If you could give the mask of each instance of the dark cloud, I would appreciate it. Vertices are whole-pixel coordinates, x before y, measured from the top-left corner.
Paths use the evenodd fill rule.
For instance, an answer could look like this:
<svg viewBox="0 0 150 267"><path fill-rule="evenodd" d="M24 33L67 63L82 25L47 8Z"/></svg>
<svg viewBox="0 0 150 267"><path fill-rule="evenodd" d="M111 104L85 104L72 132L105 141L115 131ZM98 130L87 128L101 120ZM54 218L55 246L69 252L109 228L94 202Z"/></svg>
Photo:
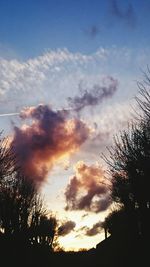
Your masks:
<svg viewBox="0 0 150 267"><path fill-rule="evenodd" d="M68 234L73 230L74 230L74 229L76 225L76 223L72 221L67 221L63 223L58 229L58 235L60 236L64 236Z"/></svg>
<svg viewBox="0 0 150 267"><path fill-rule="evenodd" d="M84 122L78 119L70 119L67 111L63 110L53 111L49 106L45 105L40 105L36 107L30 107L25 109L21 112L20 117L27 120L27 124L22 126L21 128L14 126L14 134L13 138L12 143L13 148L18 157L18 160L24 174L28 177L32 179L37 185L44 181L48 173L52 168L56 162L64 156L68 155L69 156L73 153L80 148L80 147L87 139L89 135L89 129Z"/></svg>
<svg viewBox="0 0 150 267"><path fill-rule="evenodd" d="M88 166L82 162L78 162L75 168L76 172L76 174L72 177L71 178L65 192L66 204L67 202L66 210L83 210L95 212L97 213L98 212L106 210L109 207L110 203L109 190L110 188L107 182L104 177L104 173L102 169L98 166L93 165L89 166Z"/></svg>
<svg viewBox="0 0 150 267"><path fill-rule="evenodd" d="M128 4L126 8L123 8L120 3L122 2L115 0L111 0L110 3L110 11L113 16L120 20L124 21L128 26L133 27L136 25L136 18L135 11L132 4L130 3Z"/></svg>
<svg viewBox="0 0 150 267"><path fill-rule="evenodd" d="M94 24L92 25L85 31L88 36L93 39L100 33L100 29L98 25Z"/></svg>
<svg viewBox="0 0 150 267"><path fill-rule="evenodd" d="M94 236L98 234L102 231L102 222L98 222L94 224L91 228L87 227L85 227L81 230L84 230L84 234L88 236Z"/></svg>
<svg viewBox="0 0 150 267"><path fill-rule="evenodd" d="M104 100L113 96L116 91L118 87L118 81L112 77L111 76L107 76L103 81L103 84L101 85L96 84L89 90L85 90L81 88L80 89L80 96L70 97L68 99L68 103L70 108L77 112L81 111L83 109L88 106L94 106L99 104Z"/></svg>

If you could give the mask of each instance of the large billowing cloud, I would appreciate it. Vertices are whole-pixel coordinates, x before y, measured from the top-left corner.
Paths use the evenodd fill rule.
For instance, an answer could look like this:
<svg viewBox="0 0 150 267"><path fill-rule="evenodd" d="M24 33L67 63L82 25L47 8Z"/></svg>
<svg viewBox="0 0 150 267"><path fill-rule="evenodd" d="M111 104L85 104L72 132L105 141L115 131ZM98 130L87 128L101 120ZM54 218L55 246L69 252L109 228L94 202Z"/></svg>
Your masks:
<svg viewBox="0 0 150 267"><path fill-rule="evenodd" d="M20 115L21 119L27 119L29 125L24 125L20 128L18 127L14 127L14 136L12 141L12 145L18 157L18 160L24 174L32 179L37 183L41 183L45 178L56 162L60 159L65 155L70 155L80 148L80 147L87 139L89 135L90 131L84 122L78 119L70 119L67 111L63 110L53 111L49 106L45 105L38 105L40 106L27 108L22 111Z"/></svg>
<svg viewBox="0 0 150 267"><path fill-rule="evenodd" d="M112 97L113 95L116 91L118 87L118 81L112 77L111 76L107 76L102 82L102 85L96 84L94 85L92 89L88 90L85 90L81 88L80 92L81 94L80 96L70 97L68 98L69 106L74 110L78 112L79 111L88 106L94 106L99 104L105 99Z"/></svg>
<svg viewBox="0 0 150 267"><path fill-rule="evenodd" d="M68 234L73 230L74 230L74 229L76 225L76 223L72 221L67 221L63 223L62 224L58 229L58 235L60 236L64 236Z"/></svg>
<svg viewBox="0 0 150 267"><path fill-rule="evenodd" d="M108 182L104 177L104 173L102 169L98 166L94 165L89 166L87 165L83 162L78 162L75 168L76 174L72 177L71 178L69 183L67 186L65 193L66 202L67 202L66 210L83 210L95 212L98 212L106 210L110 204L109 192L109 188L110 184Z"/></svg>

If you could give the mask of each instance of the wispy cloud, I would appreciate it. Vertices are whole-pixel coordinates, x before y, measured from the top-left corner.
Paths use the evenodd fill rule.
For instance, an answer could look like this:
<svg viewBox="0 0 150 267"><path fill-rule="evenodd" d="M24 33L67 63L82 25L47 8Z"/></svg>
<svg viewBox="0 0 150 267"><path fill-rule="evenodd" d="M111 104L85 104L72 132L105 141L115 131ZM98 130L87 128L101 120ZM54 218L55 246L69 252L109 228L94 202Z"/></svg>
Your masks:
<svg viewBox="0 0 150 267"><path fill-rule="evenodd" d="M98 25L94 24L90 26L85 30L86 35L92 39L95 39L98 34L99 36L100 31L100 27Z"/></svg>
<svg viewBox="0 0 150 267"><path fill-rule="evenodd" d="M20 114L19 113L3 113L5 114L0 114L0 117L15 116Z"/></svg>
<svg viewBox="0 0 150 267"><path fill-rule="evenodd" d="M66 104L66 99L70 96L70 92L72 92L71 98L77 97L78 86L82 81L87 86L82 88L88 92L89 93L90 89L94 88L94 86L101 87L102 82L101 77L106 76L116 77L115 79L120 79L120 72L125 78L128 72L127 80L129 77L131 68L133 70L144 66L148 61L149 50L134 51L124 48L120 49L113 47L109 49L105 48L98 49L95 53L87 55L80 53L72 53L65 49L61 50L51 51L46 52L41 56L26 61L22 61L15 59L8 59L0 57L0 113L4 113L19 112L22 107L27 106L36 105L42 102L47 104L49 103L57 106ZM84 91L80 97L84 95L85 91ZM116 73L116 68L117 70L117 76Z"/></svg>
<svg viewBox="0 0 150 267"><path fill-rule="evenodd" d="M95 106L99 104L103 101L108 98L111 98L114 94L118 87L118 81L112 77L110 76L108 76L102 79L102 85L96 84L90 90L86 90L81 87L80 90L81 96L69 97L68 98L69 107L70 107L75 111L79 112L80 111L86 107L91 106Z"/></svg>
<svg viewBox="0 0 150 267"><path fill-rule="evenodd" d="M47 52L41 56L24 62L14 59L10 60L2 58L0 58L0 103L6 103L2 106L4 110L8 102L11 109L15 111L17 106L21 107L25 105L32 105L45 100L49 95L49 98L54 89L52 88L53 84L55 85L55 79L60 71L65 75L65 66L73 65L77 63L78 67L83 65L87 63L92 58L89 56L83 55L79 53L74 54L65 49L61 50Z"/></svg>
<svg viewBox="0 0 150 267"><path fill-rule="evenodd" d="M131 27L135 27L136 25L137 20L134 8L132 4L130 3L127 4L127 7L123 7L121 3L122 2L120 2L116 0L111 0L110 3L110 12L112 16L113 16L119 20L120 20L126 23L126 25L130 26Z"/></svg>

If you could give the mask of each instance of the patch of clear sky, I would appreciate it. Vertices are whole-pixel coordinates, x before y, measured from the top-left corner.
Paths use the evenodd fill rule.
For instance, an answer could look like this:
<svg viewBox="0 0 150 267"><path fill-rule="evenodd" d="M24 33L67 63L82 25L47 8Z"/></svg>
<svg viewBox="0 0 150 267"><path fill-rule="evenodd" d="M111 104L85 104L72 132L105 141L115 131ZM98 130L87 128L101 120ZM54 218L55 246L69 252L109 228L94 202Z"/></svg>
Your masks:
<svg viewBox="0 0 150 267"><path fill-rule="evenodd" d="M102 46L107 47L112 45L133 47L144 46L148 45L150 40L148 29L150 25L149 10L150 12L150 5L149 1L131 0L126 1L112 0L31 0L33 1L27 0L0 0L0 45L9 47L15 51L24 58L34 57L41 54L48 49L67 48L73 52L92 53L100 47Z"/></svg>

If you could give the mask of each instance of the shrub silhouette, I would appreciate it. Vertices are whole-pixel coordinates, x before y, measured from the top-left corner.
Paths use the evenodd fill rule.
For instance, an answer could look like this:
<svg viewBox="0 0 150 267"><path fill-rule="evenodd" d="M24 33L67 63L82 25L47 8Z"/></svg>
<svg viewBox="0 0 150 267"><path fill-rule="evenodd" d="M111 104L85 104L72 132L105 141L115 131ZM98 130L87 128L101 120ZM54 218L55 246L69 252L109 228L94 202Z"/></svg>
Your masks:
<svg viewBox="0 0 150 267"><path fill-rule="evenodd" d="M4 240L9 242L14 240L15 246L32 246L36 245L47 246L52 249L53 242L56 232L56 228L57 222L56 218L52 216L48 216L48 212L44 206L44 203L37 189L30 179L26 177L21 173L21 169L17 165L17 159L11 147L7 145L7 139L1 139L0 142L0 241Z"/></svg>
<svg viewBox="0 0 150 267"><path fill-rule="evenodd" d="M106 233L109 232L112 238L112 243L117 245L117 249L123 259L123 251L126 251L126 257L131 258L132 264L137 259L136 263L141 265L148 260L149 261L147 254L148 250L147 243L150 237L150 176L149 178L150 172L150 95L149 91L150 87L150 78L145 74L146 80L142 83L138 83L140 96L136 98L139 109L138 113L136 113L136 120L130 124L127 130L121 131L119 135L115 137L113 146L109 150L109 158L104 157L104 158L108 165L111 178L112 186L111 197L115 207L105 219L103 226ZM133 247L135 251L133 254ZM117 259L117 255L115 259Z"/></svg>

